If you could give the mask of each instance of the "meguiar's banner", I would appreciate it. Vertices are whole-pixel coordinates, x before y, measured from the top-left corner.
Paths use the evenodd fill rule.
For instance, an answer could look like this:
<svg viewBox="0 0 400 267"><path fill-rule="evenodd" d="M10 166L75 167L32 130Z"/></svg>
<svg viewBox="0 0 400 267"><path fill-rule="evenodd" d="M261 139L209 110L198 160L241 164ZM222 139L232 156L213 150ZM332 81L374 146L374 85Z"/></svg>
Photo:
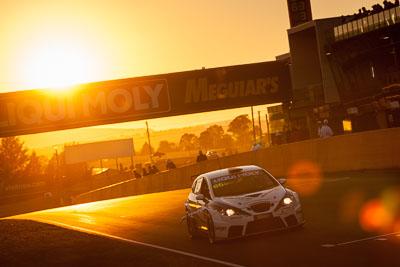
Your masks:
<svg viewBox="0 0 400 267"><path fill-rule="evenodd" d="M178 115L273 103L286 101L290 99L290 80L288 66L281 62L274 61L259 63L215 68L116 80L84 84L73 87L69 91L56 93L55 91L42 89L13 92L0 94L0 137L19 135L66 129L155 118Z"/></svg>

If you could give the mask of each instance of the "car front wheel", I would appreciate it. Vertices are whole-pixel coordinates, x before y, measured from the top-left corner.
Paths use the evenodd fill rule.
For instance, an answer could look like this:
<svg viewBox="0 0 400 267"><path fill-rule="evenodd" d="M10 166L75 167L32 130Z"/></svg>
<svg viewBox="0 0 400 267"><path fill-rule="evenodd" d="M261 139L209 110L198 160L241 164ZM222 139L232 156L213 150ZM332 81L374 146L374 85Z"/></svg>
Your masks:
<svg viewBox="0 0 400 267"><path fill-rule="evenodd" d="M187 216L187 226L189 237L192 239L196 239L194 238L198 237L198 231L197 229L195 220L189 216L188 218Z"/></svg>
<svg viewBox="0 0 400 267"><path fill-rule="evenodd" d="M207 221L208 235L209 243L212 244L216 242L215 232L214 225L212 218L212 217L208 211L206 215L207 217Z"/></svg>

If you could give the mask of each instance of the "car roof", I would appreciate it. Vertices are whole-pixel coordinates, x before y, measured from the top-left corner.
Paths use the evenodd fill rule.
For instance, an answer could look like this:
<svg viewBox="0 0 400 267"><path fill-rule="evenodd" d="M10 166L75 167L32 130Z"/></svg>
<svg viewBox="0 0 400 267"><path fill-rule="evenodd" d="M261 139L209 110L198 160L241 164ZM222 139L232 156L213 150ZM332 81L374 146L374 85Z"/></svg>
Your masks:
<svg viewBox="0 0 400 267"><path fill-rule="evenodd" d="M257 170L264 170L260 167L255 165L246 165L242 166L239 166L222 169L217 170L205 173L199 176L204 177L210 179L226 175L228 175L234 172L234 173L238 173L243 172Z"/></svg>

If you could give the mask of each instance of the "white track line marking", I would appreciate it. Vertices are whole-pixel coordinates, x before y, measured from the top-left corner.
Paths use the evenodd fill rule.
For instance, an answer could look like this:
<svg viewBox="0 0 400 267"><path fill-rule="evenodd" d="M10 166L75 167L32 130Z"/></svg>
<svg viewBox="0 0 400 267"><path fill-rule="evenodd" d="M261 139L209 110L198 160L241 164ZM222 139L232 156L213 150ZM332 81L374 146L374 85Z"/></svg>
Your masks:
<svg viewBox="0 0 400 267"><path fill-rule="evenodd" d="M351 177L342 177L340 178L329 178L324 181L325 182L334 182L341 181L349 179L351 179Z"/></svg>
<svg viewBox="0 0 400 267"><path fill-rule="evenodd" d="M327 247L325 248L334 247L337 245L329 244L324 244L326 245L321 245L321 247Z"/></svg>
<svg viewBox="0 0 400 267"><path fill-rule="evenodd" d="M93 234L123 241L135 244L154 248L171 252L203 260L217 263L222 264L227 266L240 267L244 267L244 266L236 264L205 257L190 253L172 249L151 244L145 243L124 238L92 230L87 229L66 224L54 221L43 219L31 219L36 221L59 226L82 232Z"/></svg>
<svg viewBox="0 0 400 267"><path fill-rule="evenodd" d="M320 246L323 247L328 247L326 248L351 244L369 240L374 240L372 239L379 240L387 240L382 237L394 235L400 236L400 232L393 232L395 233L391 233L383 235L377 236L361 239L345 242L337 244L325 244Z"/></svg>

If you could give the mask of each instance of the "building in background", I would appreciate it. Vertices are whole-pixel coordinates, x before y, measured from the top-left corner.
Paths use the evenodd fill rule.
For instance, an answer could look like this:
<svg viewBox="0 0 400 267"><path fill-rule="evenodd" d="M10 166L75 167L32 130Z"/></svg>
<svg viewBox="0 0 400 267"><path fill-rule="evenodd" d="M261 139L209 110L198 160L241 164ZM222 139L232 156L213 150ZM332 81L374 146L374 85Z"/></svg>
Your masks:
<svg viewBox="0 0 400 267"><path fill-rule="evenodd" d="M289 128L303 131L307 134L306 138L317 138L317 121L327 119L335 134L340 134L348 132L355 132L400 126L400 111L399 107L400 93L400 6L393 6L385 9L369 11L351 16L322 19L307 21L290 28L288 34L290 53L277 57L277 61L286 61L290 69L292 89L292 100L288 103L283 103L283 112Z"/></svg>
<svg viewBox="0 0 400 267"><path fill-rule="evenodd" d="M400 54L400 7L396 6L379 12L372 12L361 18L354 18L333 28L334 40L326 48L326 52L329 56L329 62L335 78L341 100L344 117L351 121L353 132L400 126L400 111L399 107L400 93L400 68L399 64Z"/></svg>

